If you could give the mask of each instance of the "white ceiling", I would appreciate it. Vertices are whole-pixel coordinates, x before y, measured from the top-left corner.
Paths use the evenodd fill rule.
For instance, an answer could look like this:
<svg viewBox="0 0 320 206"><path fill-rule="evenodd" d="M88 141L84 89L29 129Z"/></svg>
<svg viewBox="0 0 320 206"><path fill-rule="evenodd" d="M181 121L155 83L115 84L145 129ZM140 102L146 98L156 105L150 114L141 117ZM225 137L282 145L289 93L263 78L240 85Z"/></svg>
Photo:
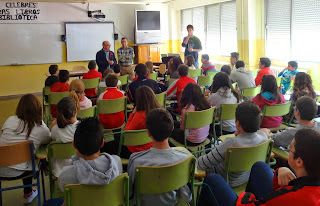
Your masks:
<svg viewBox="0 0 320 206"><path fill-rule="evenodd" d="M162 3L174 1L175 0L22 0L25 2L48 2L67 3L101 3L118 4L138 4L157 3ZM15 0L0 0L0 1L4 1L8 2L13 1L17 1Z"/></svg>

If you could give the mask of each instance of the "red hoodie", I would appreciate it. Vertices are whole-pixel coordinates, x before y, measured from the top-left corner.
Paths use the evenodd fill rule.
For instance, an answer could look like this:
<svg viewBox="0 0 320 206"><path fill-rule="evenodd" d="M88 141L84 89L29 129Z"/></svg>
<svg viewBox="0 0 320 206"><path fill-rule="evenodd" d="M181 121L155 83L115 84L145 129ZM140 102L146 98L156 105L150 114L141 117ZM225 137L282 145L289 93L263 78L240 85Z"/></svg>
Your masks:
<svg viewBox="0 0 320 206"><path fill-rule="evenodd" d="M265 67L261 69L258 73L256 79L255 77L255 82L256 86L261 85L262 81L262 77L265 75L274 75L272 76L276 77L273 71L268 67Z"/></svg>

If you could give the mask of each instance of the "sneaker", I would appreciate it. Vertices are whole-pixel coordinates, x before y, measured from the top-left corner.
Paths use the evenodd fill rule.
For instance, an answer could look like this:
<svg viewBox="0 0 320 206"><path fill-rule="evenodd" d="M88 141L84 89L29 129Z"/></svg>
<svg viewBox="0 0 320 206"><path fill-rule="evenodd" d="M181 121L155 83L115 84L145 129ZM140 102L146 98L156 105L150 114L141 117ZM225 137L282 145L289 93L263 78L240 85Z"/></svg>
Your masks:
<svg viewBox="0 0 320 206"><path fill-rule="evenodd" d="M27 204L31 203L34 199L36 196L37 198L38 193L37 189L33 189L31 193L27 194L24 194L25 204Z"/></svg>

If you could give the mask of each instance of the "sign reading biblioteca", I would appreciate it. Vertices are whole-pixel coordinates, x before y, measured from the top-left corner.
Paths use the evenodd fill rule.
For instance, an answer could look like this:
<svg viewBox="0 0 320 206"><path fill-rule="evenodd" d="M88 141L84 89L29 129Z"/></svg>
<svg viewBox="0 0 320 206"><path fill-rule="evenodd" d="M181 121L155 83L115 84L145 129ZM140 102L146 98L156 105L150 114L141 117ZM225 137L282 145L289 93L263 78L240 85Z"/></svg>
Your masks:
<svg viewBox="0 0 320 206"><path fill-rule="evenodd" d="M4 7L0 8L0 20L18 20L16 21L23 20L27 20L31 21L38 20L38 15L40 14L40 10L38 7L38 3L34 2L6 2Z"/></svg>

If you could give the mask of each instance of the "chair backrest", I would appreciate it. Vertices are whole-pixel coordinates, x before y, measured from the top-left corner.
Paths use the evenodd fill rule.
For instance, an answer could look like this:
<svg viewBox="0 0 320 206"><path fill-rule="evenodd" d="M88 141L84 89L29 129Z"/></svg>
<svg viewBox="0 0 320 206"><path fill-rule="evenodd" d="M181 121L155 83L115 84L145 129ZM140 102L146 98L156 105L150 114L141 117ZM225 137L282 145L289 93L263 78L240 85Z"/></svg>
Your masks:
<svg viewBox="0 0 320 206"><path fill-rule="evenodd" d="M74 66L72 70L73 71L80 71L87 70L85 66Z"/></svg>
<svg viewBox="0 0 320 206"><path fill-rule="evenodd" d="M31 140L28 140L14 144L0 145L0 157L1 155L0 162L0 166L10 166L25 162L26 162L32 159L31 156L31 151L33 155L33 144Z"/></svg>
<svg viewBox="0 0 320 206"><path fill-rule="evenodd" d="M158 73L156 72L152 73L149 74L150 79L157 81Z"/></svg>
<svg viewBox="0 0 320 206"><path fill-rule="evenodd" d="M65 143L53 141L48 146L48 160L50 164L51 158L60 159L67 159L72 157L75 153L75 149L72 144L72 142L68 143Z"/></svg>
<svg viewBox="0 0 320 206"><path fill-rule="evenodd" d="M190 128L200 128L211 124L214 120L216 112L216 107L215 107L208 108L210 109L200 111L188 112L185 113L184 126L185 129Z"/></svg>
<svg viewBox="0 0 320 206"><path fill-rule="evenodd" d="M121 149L122 145L129 146L136 146L146 144L152 142L152 140L149 136L146 129L141 129L143 130L127 130L121 133L120 140L120 142L118 150L118 154L120 157Z"/></svg>
<svg viewBox="0 0 320 206"><path fill-rule="evenodd" d="M167 57L169 55L167 54L161 54L161 59L163 57Z"/></svg>
<svg viewBox="0 0 320 206"><path fill-rule="evenodd" d="M120 97L122 98L104 100L98 100L97 103L97 114L111 114L119 112L124 111L126 112L127 106L127 98L125 97Z"/></svg>
<svg viewBox="0 0 320 206"><path fill-rule="evenodd" d="M262 161L268 163L269 163L270 159L270 156L273 144L273 140L269 139L261 144L249 147L231 147L227 148L226 156L224 165L225 169L225 179L228 183L228 176L229 172L233 172L250 171L254 163L258 161Z"/></svg>
<svg viewBox="0 0 320 206"><path fill-rule="evenodd" d="M168 80L168 86L169 86L174 82L179 79L174 78L171 78L169 79Z"/></svg>
<svg viewBox="0 0 320 206"><path fill-rule="evenodd" d="M107 87L98 87L98 97L101 93L105 92L105 91Z"/></svg>
<svg viewBox="0 0 320 206"><path fill-rule="evenodd" d="M58 103L62 98L67 97L68 97L69 92L50 92L49 95L49 99L48 97L49 104L58 104Z"/></svg>
<svg viewBox="0 0 320 206"><path fill-rule="evenodd" d="M276 77L276 80L278 87L281 87L282 79L282 77Z"/></svg>
<svg viewBox="0 0 320 206"><path fill-rule="evenodd" d="M261 89L261 86L259 85L260 86L245 88L241 89L241 95L244 97L248 97L255 96L260 93Z"/></svg>
<svg viewBox="0 0 320 206"><path fill-rule="evenodd" d="M77 111L77 117L82 119L84 118L91 117L95 117L96 115L97 106L95 105L91 107L86 109L80 110Z"/></svg>
<svg viewBox="0 0 320 206"><path fill-rule="evenodd" d="M235 112L238 105L239 104L221 104L220 107L220 120L234 120L235 118Z"/></svg>
<svg viewBox="0 0 320 206"><path fill-rule="evenodd" d="M172 165L164 166L137 166L135 170L135 193L136 205L140 205L140 194L159 194L176 190L181 187L187 184L187 183L191 183L193 200L195 200L193 187L193 183L195 168L195 162L196 160L194 156L190 156L190 157L182 161Z"/></svg>
<svg viewBox="0 0 320 206"><path fill-rule="evenodd" d="M289 113L290 111L291 106L291 102L290 101L282 104L277 104L269 106L268 105L264 106L263 111L263 116L272 117L283 116Z"/></svg>
<svg viewBox="0 0 320 206"><path fill-rule="evenodd" d="M159 73L161 74L165 74L166 72L166 64L160 64L159 67Z"/></svg>
<svg viewBox="0 0 320 206"><path fill-rule="evenodd" d="M157 100L159 104L165 108L166 106L166 92L161 92L163 93L157 94L155 95Z"/></svg>
<svg viewBox="0 0 320 206"><path fill-rule="evenodd" d="M130 76L126 75L122 75L124 76L119 76L118 79L119 80L121 81L121 87L123 85L127 85L128 83L128 77Z"/></svg>
<svg viewBox="0 0 320 206"><path fill-rule="evenodd" d="M207 71L207 76L213 76L213 77L218 73L220 72L218 71L209 71L208 73Z"/></svg>
<svg viewBox="0 0 320 206"><path fill-rule="evenodd" d="M43 88L43 96L45 96L49 95L50 91L50 87L47 86Z"/></svg>
<svg viewBox="0 0 320 206"><path fill-rule="evenodd" d="M111 205L109 206L118 205L122 205L129 206L129 178L127 173L123 173L116 177L112 182L107 185L91 185L71 184L65 186L65 200L66 206L88 206L88 205L92 206Z"/></svg>
<svg viewBox="0 0 320 206"><path fill-rule="evenodd" d="M98 87L100 80L100 78L95 78L93 79L80 79L83 81L85 88L86 89L90 89Z"/></svg>
<svg viewBox="0 0 320 206"><path fill-rule="evenodd" d="M215 76L211 76L207 75L208 76L199 76L198 79L198 85L201 86L208 86L212 84L213 81L213 77Z"/></svg>
<svg viewBox="0 0 320 206"><path fill-rule="evenodd" d="M234 83L232 83L232 85L234 89L238 89L238 83L236 82Z"/></svg>
<svg viewBox="0 0 320 206"><path fill-rule="evenodd" d="M200 69L189 69L189 76L190 78L194 78L202 75L202 70Z"/></svg>

